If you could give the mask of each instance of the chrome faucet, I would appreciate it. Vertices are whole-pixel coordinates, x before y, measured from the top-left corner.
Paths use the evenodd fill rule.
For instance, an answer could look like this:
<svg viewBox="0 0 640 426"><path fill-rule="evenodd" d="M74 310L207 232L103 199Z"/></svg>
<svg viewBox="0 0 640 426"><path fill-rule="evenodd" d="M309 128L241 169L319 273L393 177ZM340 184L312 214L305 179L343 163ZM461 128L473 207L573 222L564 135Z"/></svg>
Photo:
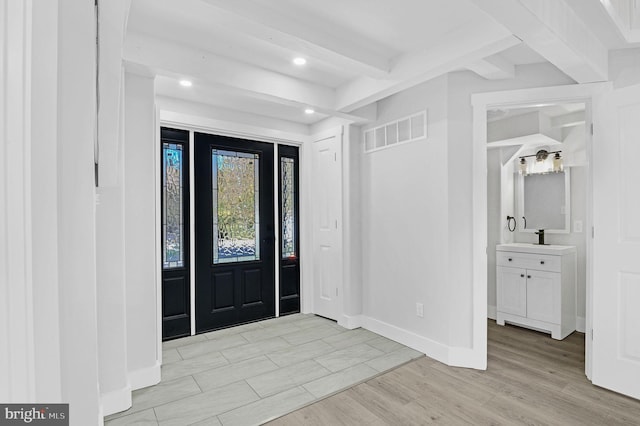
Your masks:
<svg viewBox="0 0 640 426"><path fill-rule="evenodd" d="M540 229L534 233L538 235L538 244L541 245L545 245L544 238L544 229Z"/></svg>

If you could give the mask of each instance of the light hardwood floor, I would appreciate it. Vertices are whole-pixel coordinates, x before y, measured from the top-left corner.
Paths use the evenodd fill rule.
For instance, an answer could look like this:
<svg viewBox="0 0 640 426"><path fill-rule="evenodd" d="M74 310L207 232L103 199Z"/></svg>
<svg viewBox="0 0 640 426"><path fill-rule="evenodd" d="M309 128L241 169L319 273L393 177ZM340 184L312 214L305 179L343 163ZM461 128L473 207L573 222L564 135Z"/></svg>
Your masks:
<svg viewBox="0 0 640 426"><path fill-rule="evenodd" d="M575 333L561 341L552 340L548 335L512 326L501 327L489 320L488 371L481 371L450 367L429 358L421 357L391 371L275 420L269 424L273 426L324 425L412 425L431 424L456 425L461 424L484 425L640 425L640 401L625 397L592 385L584 375L584 334Z"/></svg>

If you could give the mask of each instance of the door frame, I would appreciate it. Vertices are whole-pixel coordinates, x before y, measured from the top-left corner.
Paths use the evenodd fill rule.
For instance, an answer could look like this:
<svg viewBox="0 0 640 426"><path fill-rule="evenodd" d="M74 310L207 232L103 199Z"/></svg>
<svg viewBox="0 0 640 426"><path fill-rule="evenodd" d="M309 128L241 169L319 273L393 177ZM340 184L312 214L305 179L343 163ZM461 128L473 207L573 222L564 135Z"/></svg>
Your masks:
<svg viewBox="0 0 640 426"><path fill-rule="evenodd" d="M194 169L194 132L199 132L269 143L274 144L274 167L280 167L277 161L279 145L287 145L296 146L300 148L298 163L301 171L306 169L305 159L306 136L298 134L217 120L186 114L170 112L159 109L156 118L157 140L155 145L157 150L161 150L160 135L160 127L166 127L189 131L189 142L190 196L190 251L192 259L195 252L195 225L194 196L195 192ZM162 345L162 262L157 260L156 273L156 286L157 292L156 303L158 307L156 316L158 341L158 356L161 363ZM156 207L156 259L161 259L161 207L159 197L162 186L156 178L156 193L158 197ZM191 335L195 335L195 262L190 262L190 281ZM274 259L276 271L274 284L275 288L276 305L275 316L279 318L279 279L278 266L279 250L277 250ZM301 309L304 300L314 296L305 292L303 284L304 277L305 259L300 258L300 284ZM278 208L279 196L276 190L274 197L275 218L276 224L280 220ZM303 245L307 237L306 229L301 225L300 241ZM303 193L305 188L303 178L306 180L306 173L300 173L300 192ZM278 189L278 174L274 173L274 186ZM276 233L275 245L279 248L280 236ZM161 165L156 164L156 172L159 177ZM301 197L301 209L305 198ZM159 151L156 156L160 155Z"/></svg>
<svg viewBox="0 0 640 426"><path fill-rule="evenodd" d="M602 93L611 90L612 83L601 83L579 84L493 92L472 95L473 119L473 148L472 161L473 197L472 218L473 240L472 253L473 260L472 281L473 301L473 340L472 355L469 359L470 368L487 369L487 253L488 249L487 236L487 116L487 110L496 107L510 107L548 103L586 102L586 124L588 128L592 124L594 107ZM593 239L587 237L586 242L586 329L588 337L592 329L592 261ZM587 178L587 205L586 230L592 229L593 223L592 165L594 160L592 153L593 138L590 132L586 132L586 144L587 158L590 165ZM591 357L592 351L591 338L585 340L585 374L591 379Z"/></svg>

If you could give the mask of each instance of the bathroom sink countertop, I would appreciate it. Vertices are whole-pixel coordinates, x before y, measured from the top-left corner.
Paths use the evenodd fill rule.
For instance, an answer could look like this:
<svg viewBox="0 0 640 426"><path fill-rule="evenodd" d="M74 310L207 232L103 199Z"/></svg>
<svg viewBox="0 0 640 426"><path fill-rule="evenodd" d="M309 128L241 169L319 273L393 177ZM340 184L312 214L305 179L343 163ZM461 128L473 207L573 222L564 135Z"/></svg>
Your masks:
<svg viewBox="0 0 640 426"><path fill-rule="evenodd" d="M496 246L496 251L507 251L529 253L560 255L576 252L576 246L556 245L540 245L532 243L508 243L506 244L500 244Z"/></svg>

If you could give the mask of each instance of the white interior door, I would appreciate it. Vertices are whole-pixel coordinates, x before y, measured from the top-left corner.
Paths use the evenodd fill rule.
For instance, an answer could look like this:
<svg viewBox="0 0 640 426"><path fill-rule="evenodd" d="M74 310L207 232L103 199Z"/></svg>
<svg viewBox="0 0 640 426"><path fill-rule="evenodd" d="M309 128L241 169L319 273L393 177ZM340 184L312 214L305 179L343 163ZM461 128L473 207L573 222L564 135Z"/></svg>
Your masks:
<svg viewBox="0 0 640 426"><path fill-rule="evenodd" d="M312 184L311 207L313 214L313 274L314 296L314 313L337 321L341 311L340 305L342 284L342 248L341 225L342 198L341 159L341 132L336 132L327 137L318 138L313 144Z"/></svg>
<svg viewBox="0 0 640 426"><path fill-rule="evenodd" d="M640 157L640 85L612 91L605 95L597 110L593 152L594 228L593 333L593 344L592 379L594 384L640 399L640 168L638 164Z"/></svg>

